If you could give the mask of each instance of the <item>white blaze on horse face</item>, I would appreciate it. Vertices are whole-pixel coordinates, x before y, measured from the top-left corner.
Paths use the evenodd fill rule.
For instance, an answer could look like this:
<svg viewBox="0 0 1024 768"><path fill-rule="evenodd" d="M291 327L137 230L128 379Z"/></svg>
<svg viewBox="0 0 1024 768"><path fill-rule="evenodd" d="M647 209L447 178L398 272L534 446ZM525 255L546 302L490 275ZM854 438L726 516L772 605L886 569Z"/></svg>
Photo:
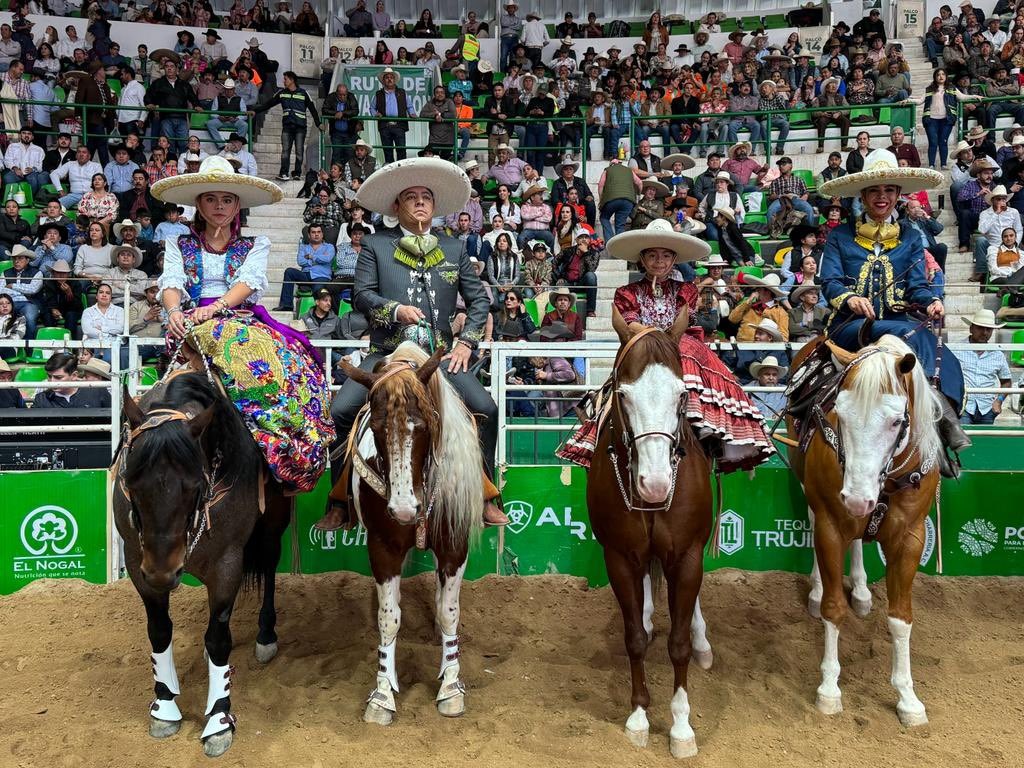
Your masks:
<svg viewBox="0 0 1024 768"><path fill-rule="evenodd" d="M390 497L388 503L389 512L401 523L411 523L415 518L418 506L413 479L412 460L413 435L414 425L411 420L407 420L403 430L397 429L398 424L391 423L387 439L390 464L388 478L390 485Z"/></svg>
<svg viewBox="0 0 1024 768"><path fill-rule="evenodd" d="M840 391L836 401L835 410L839 418L845 460L843 485L840 496L848 511L857 518L870 514L876 505L880 489L880 476L890 458L899 453L903 446L896 446L907 405L907 399L904 395L882 394L871 402L858 404L848 390Z"/></svg>
<svg viewBox="0 0 1024 768"><path fill-rule="evenodd" d="M676 435L679 429L680 398L684 392L683 381L663 364L651 364L634 382L620 385L619 392L629 429L634 436L652 432ZM632 469L638 493L645 502L656 504L665 501L671 489L672 479L672 443L666 436L654 434L642 437L634 443L637 466Z"/></svg>

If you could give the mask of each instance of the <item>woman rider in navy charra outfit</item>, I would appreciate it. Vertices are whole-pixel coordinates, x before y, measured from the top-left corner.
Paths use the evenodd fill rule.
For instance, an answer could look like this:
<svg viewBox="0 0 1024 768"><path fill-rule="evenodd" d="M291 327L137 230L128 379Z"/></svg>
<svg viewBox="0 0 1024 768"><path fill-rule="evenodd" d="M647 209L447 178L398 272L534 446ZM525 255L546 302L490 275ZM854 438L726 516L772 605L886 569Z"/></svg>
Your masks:
<svg viewBox="0 0 1024 768"><path fill-rule="evenodd" d="M910 226L898 224L893 210L900 194L934 188L945 181L941 173L922 168L899 168L895 155L879 148L865 158L864 170L825 183L820 190L823 197L849 197L859 193L865 212L832 230L826 242L820 272L823 293L833 310L828 327L828 338L848 351L855 351L889 333L902 339L912 348L928 378L934 377L937 357L937 339L929 324L908 315L908 309L916 309L934 320L944 316L942 283L929 283L926 275L924 245L919 233ZM940 433L947 448L957 451L971 444L958 421L964 398L964 380L959 362L951 352L941 357L939 388L944 397ZM943 455L941 465L944 476L957 476L958 466Z"/></svg>

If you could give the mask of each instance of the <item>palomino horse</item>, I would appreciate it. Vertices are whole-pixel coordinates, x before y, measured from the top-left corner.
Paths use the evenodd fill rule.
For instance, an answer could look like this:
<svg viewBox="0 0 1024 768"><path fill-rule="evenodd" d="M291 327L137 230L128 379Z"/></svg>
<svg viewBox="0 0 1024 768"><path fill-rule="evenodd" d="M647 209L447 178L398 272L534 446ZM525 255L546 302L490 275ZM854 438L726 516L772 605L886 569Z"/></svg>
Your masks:
<svg viewBox="0 0 1024 768"><path fill-rule="evenodd" d="M689 722L687 674L691 652L701 668L710 668L713 658L697 600L703 576L703 552L712 528L711 464L686 421L684 387L677 343L687 320L684 315L670 332L648 329L635 333L619 320L615 327L622 344L612 374L613 388L609 412L599 431L587 483L588 508L595 536L602 545L609 579L623 616L625 641L632 679L631 713L626 722L626 734L637 746L646 746L650 732L646 711L651 699L645 677L644 660L652 634L653 594L651 568L659 563L667 581L671 626L667 645L675 673L670 746L675 757L696 755L695 736Z"/></svg>
<svg viewBox="0 0 1024 768"><path fill-rule="evenodd" d="M910 639L912 624L912 586L925 542L925 522L939 479L937 459L940 443L936 424L941 414L941 405L909 347L897 337L884 336L875 344L865 348L848 360L837 390L826 398L834 398L834 409L816 402L806 417L814 431L804 453L798 446L790 450L791 463L804 488L809 508L813 511L816 566L822 585L820 612L825 632L822 679L817 691L817 709L827 715L842 711L838 649L839 628L848 610L842 581L845 553L856 540L873 535L880 543L886 559L886 583L889 605L889 628L893 643L891 681L898 694L897 714L905 726L927 724L925 708L914 692L910 664ZM805 360L815 344L803 348L794 363L794 370ZM793 419L787 418L789 434L794 435ZM852 564L863 570L862 556Z"/></svg>
<svg viewBox="0 0 1024 768"><path fill-rule="evenodd" d="M354 429L352 443L356 446L351 494L358 515L367 532L367 548L378 595L379 660L376 684L365 708L364 721L384 725L390 724L397 710L394 695L399 689L395 663L396 643L401 621L400 584L403 562L413 546L432 549L436 560L436 619L441 635L440 688L435 701L441 715L459 717L465 710L465 689L460 677L458 625L460 617L459 597L471 536L479 532L482 522L482 456L473 420L452 386L440 375L435 375L440 359L440 351L431 357L407 341L371 373L343 364L344 372L370 390L368 430Z"/></svg>
<svg viewBox="0 0 1024 768"><path fill-rule="evenodd" d="M169 599L186 569L208 588L209 618L205 641L209 678L205 725L201 736L207 756L218 756L229 748L236 719L231 712L232 670L228 663L232 642L229 620L244 576L264 585L255 658L266 664L277 654L276 616L274 603L275 573L280 557L282 535L290 517L290 500L284 497L277 482L261 487L268 475L262 455L232 403L201 374L182 373L153 388L138 404L124 391L124 409L129 431L113 464L113 508L116 527L123 540L127 571L146 608L156 697L151 706L150 735L161 739L179 731L182 715L174 699L180 691L173 653Z"/></svg>

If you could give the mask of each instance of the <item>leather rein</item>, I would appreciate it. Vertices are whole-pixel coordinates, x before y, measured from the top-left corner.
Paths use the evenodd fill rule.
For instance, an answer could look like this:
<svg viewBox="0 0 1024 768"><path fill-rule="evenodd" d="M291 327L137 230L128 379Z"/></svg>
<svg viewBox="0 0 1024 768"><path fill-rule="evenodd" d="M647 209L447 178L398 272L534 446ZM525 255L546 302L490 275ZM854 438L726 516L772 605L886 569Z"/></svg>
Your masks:
<svg viewBox="0 0 1024 768"><path fill-rule="evenodd" d="M613 467L619 489L626 508L632 511L654 512L667 511L672 505L678 473L678 464L685 454L682 443L682 429L686 428L685 421L685 405L681 405L675 434L659 430L651 430L639 433L632 432L622 410L619 392L619 367L629 352L641 338L655 332L659 332L657 328L646 327L634 335L623 344L615 359L611 376L612 384L612 403L616 418L608 421L608 427L612 434L607 450ZM664 503L656 507L642 506L635 503L636 487L632 469L636 446L639 441L647 438L663 438L670 442L672 473L672 480L669 493ZM627 453L625 476L628 483L624 481L619 465L615 424L616 420L621 426L621 434L619 438Z"/></svg>

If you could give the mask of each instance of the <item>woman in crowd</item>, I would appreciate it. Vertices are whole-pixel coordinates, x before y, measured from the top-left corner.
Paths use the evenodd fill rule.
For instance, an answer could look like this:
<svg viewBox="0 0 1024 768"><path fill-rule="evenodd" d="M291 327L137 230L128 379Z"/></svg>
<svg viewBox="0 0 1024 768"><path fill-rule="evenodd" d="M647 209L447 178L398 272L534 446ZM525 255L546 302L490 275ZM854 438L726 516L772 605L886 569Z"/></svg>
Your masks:
<svg viewBox="0 0 1024 768"><path fill-rule="evenodd" d="M87 242L78 247L75 258L73 272L76 277L82 277L94 280L99 280L105 275L111 263L112 245L109 246L106 228L98 222L89 222L87 230Z"/></svg>
<svg viewBox="0 0 1024 768"><path fill-rule="evenodd" d="M315 35L323 34L319 19L308 0L302 3L300 11L296 16L292 24L292 31L296 33Z"/></svg>
<svg viewBox="0 0 1024 768"><path fill-rule="evenodd" d="M385 5L383 0L377 0L374 12L371 14L374 30L376 32L383 36L391 29L392 23L391 18L385 9Z"/></svg>
<svg viewBox="0 0 1024 768"><path fill-rule="evenodd" d="M499 333L511 323L518 324L522 331L519 337L524 339L536 331L535 323L525 308L522 294L518 288L511 288L504 292L500 305L493 311L493 326Z"/></svg>
<svg viewBox="0 0 1024 768"><path fill-rule="evenodd" d="M934 70L931 84L926 88L923 100L923 124L928 140L928 163L931 168L936 168L936 158L943 171L947 166L949 137L956 123L958 102L976 100L980 97L965 95L948 81L947 73L943 68Z"/></svg>
<svg viewBox="0 0 1024 768"><path fill-rule="evenodd" d="M521 212L520 208L511 198L511 191L508 185L500 183L497 187L497 194L498 198L489 211L488 217L492 218L496 215L501 215L508 229L518 231L521 223Z"/></svg>
<svg viewBox="0 0 1024 768"><path fill-rule="evenodd" d="M113 303L113 290L110 284L101 281L97 288L95 303L84 310L81 317L80 324L83 339L100 342L118 337L125 333L125 311ZM111 349L105 348L96 350L95 356L111 363ZM123 368L127 362L127 347L122 351L121 362Z"/></svg>
<svg viewBox="0 0 1024 768"><path fill-rule="evenodd" d="M15 356L19 350L23 350L26 333L26 319L15 307L13 299L8 294L0 294L0 359L9 359Z"/></svg>
<svg viewBox="0 0 1024 768"><path fill-rule="evenodd" d="M119 202L117 196L109 190L107 179L103 173L98 173L93 175L91 182L91 188L81 199L78 206L78 214L102 225L106 233L109 235L110 227L117 218L119 211Z"/></svg>
<svg viewBox="0 0 1024 768"><path fill-rule="evenodd" d="M424 8L419 19L413 29L413 36L420 38L437 38L441 37L439 29L433 19L432 13L429 8Z"/></svg>
<svg viewBox="0 0 1024 768"><path fill-rule="evenodd" d="M486 258L485 271L487 282L496 288L494 303L500 305L504 300L504 295L511 287L519 284L519 275L522 261L516 241L510 232L501 232L495 240L491 252Z"/></svg>
<svg viewBox="0 0 1024 768"><path fill-rule="evenodd" d="M579 218L573 207L569 205L564 205L560 207L557 220L554 226L554 235L557 246L556 251L559 252L565 249L572 247L574 243L574 235L579 222Z"/></svg>
<svg viewBox="0 0 1024 768"><path fill-rule="evenodd" d="M375 51L373 59L373 63L376 65L390 65L394 63L394 57L384 40L378 40L375 47Z"/></svg>

